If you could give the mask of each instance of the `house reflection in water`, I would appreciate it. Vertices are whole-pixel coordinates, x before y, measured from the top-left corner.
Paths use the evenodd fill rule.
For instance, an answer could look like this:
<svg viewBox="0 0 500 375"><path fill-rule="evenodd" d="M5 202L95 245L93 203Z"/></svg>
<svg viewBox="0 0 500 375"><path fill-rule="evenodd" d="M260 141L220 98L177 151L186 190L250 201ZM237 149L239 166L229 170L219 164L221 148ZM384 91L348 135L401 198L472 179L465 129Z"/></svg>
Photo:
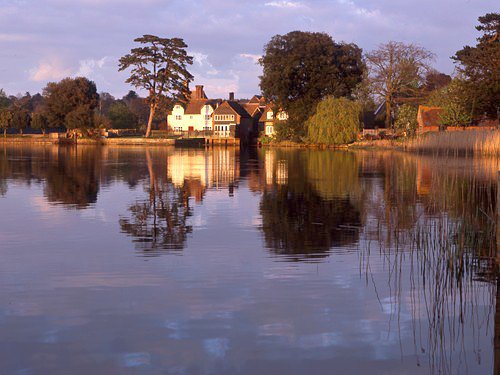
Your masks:
<svg viewBox="0 0 500 375"><path fill-rule="evenodd" d="M195 198L196 202L201 202L207 189L213 189L217 190L228 189L231 196L239 178L239 170L238 157L239 151L235 148L215 148L209 151L203 150L177 150L167 156L167 163L168 177L176 187L184 189L188 195Z"/></svg>

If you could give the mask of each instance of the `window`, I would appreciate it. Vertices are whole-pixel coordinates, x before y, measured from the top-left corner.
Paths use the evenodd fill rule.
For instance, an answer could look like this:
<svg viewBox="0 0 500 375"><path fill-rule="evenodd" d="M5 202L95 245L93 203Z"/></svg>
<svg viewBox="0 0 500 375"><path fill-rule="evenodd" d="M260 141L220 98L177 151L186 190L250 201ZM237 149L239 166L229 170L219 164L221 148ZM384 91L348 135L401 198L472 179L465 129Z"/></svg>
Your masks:
<svg viewBox="0 0 500 375"><path fill-rule="evenodd" d="M211 120L211 116L209 115L205 115L205 121L207 121Z"/></svg>
<svg viewBox="0 0 500 375"><path fill-rule="evenodd" d="M267 112L267 119L269 119L269 120L273 119L274 115L273 117L273 113L274 112L271 111Z"/></svg>
<svg viewBox="0 0 500 375"><path fill-rule="evenodd" d="M281 111L281 112L278 113L278 119L284 121L288 119L288 116L286 112Z"/></svg>
<svg viewBox="0 0 500 375"><path fill-rule="evenodd" d="M190 119L193 119L193 116L190 116Z"/></svg>
<svg viewBox="0 0 500 375"><path fill-rule="evenodd" d="M176 115L175 119L180 121L181 119L182 121L182 116L180 115Z"/></svg>
<svg viewBox="0 0 500 375"><path fill-rule="evenodd" d="M273 133L273 126L266 126L266 135L272 135Z"/></svg>
<svg viewBox="0 0 500 375"><path fill-rule="evenodd" d="M235 115L215 115L215 121L234 121L235 119Z"/></svg>

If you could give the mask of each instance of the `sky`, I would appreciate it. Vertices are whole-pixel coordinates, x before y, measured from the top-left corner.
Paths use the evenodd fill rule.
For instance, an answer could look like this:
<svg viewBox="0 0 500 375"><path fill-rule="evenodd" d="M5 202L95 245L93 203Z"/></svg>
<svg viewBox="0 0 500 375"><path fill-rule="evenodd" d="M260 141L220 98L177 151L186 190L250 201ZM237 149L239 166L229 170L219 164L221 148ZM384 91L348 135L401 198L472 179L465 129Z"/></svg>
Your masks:
<svg viewBox="0 0 500 375"><path fill-rule="evenodd" d="M251 1L223 0L0 0L0 85L10 96L28 91L32 93L41 91L48 81L57 81L68 76L85 76L95 81L99 92L106 91L119 98L134 88L125 83L127 72L118 72L118 59L134 48L134 39L144 34L183 38L194 61L191 71L195 78L193 84L204 85L208 97L227 97L229 92L235 92L238 98L248 98L260 92L258 84L261 71L257 61L263 52L264 45L275 35L297 30L327 32L336 41L355 43L367 52L390 40L419 44L436 54L435 68L449 74L453 72L453 64L449 57L465 45L473 44L478 34L474 28L478 17L486 13L498 11L495 0L255 0Z"/></svg>

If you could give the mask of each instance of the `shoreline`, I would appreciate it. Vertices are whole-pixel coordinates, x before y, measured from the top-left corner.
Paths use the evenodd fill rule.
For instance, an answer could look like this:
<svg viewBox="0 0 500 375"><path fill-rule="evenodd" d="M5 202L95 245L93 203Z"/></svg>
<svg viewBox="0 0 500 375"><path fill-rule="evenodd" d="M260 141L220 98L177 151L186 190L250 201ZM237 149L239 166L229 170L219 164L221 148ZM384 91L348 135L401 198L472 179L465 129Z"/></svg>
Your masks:
<svg viewBox="0 0 500 375"><path fill-rule="evenodd" d="M12 136L4 137L0 136L0 144L42 144L65 145L101 145L105 146L110 145L139 146L175 146L175 139L150 138L137 137L123 138L84 139L79 139L75 144L72 140L64 138L51 138L47 136L36 136L26 135L24 136Z"/></svg>
<svg viewBox="0 0 500 375"><path fill-rule="evenodd" d="M428 133L415 138L403 139L391 139L361 140L345 145L323 145L303 143L288 141L272 141L268 143L257 143L255 147L267 148L300 149L331 150L350 150L393 151L415 153L475 156L500 156L500 130L487 129L464 132L450 132ZM180 147L197 147L201 148L219 146L236 147L240 144L209 143L199 144L194 137L191 142L187 138L184 145L176 144L176 139L133 137L126 137L91 139L86 138L78 139L77 143L73 143L71 139L54 137L49 134L45 135L9 135L5 137L0 136L0 144L54 144L107 146Z"/></svg>

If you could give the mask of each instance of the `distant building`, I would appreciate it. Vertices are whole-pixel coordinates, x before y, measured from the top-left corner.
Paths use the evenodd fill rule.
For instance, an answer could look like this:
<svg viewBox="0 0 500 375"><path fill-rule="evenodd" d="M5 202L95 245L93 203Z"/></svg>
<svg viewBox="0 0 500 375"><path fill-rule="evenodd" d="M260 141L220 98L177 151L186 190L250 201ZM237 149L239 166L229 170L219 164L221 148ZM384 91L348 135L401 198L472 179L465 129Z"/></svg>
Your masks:
<svg viewBox="0 0 500 375"><path fill-rule="evenodd" d="M287 112L280 110L275 114L275 108L273 104L268 104L263 111L259 121L261 125L264 135L271 137L275 136L275 125L276 121L287 121L289 117Z"/></svg>
<svg viewBox="0 0 500 375"><path fill-rule="evenodd" d="M441 115L443 112L443 108L439 107L423 106L419 106L418 111L417 119L418 123L418 132L438 131L442 128L441 119Z"/></svg>
<svg viewBox="0 0 500 375"><path fill-rule="evenodd" d="M245 108L234 99L234 93L230 93L229 100L223 101L215 110L213 114L214 120L213 124L214 130L213 134L218 137L225 138L239 138L245 142L249 141L253 124L253 120L250 114L245 109Z"/></svg>
<svg viewBox="0 0 500 375"><path fill-rule="evenodd" d="M191 92L191 97L187 103L178 102L174 106L167 118L168 127L175 132L211 131L213 130L213 120L212 115L218 103L216 100L208 100L202 85L196 86L196 90Z"/></svg>
<svg viewBox="0 0 500 375"><path fill-rule="evenodd" d="M244 108L249 114L252 117L253 121L251 135L251 137L257 138L262 130L259 126L260 117L266 106L266 102L264 96L256 95L249 100L249 101L245 103L241 103Z"/></svg>

